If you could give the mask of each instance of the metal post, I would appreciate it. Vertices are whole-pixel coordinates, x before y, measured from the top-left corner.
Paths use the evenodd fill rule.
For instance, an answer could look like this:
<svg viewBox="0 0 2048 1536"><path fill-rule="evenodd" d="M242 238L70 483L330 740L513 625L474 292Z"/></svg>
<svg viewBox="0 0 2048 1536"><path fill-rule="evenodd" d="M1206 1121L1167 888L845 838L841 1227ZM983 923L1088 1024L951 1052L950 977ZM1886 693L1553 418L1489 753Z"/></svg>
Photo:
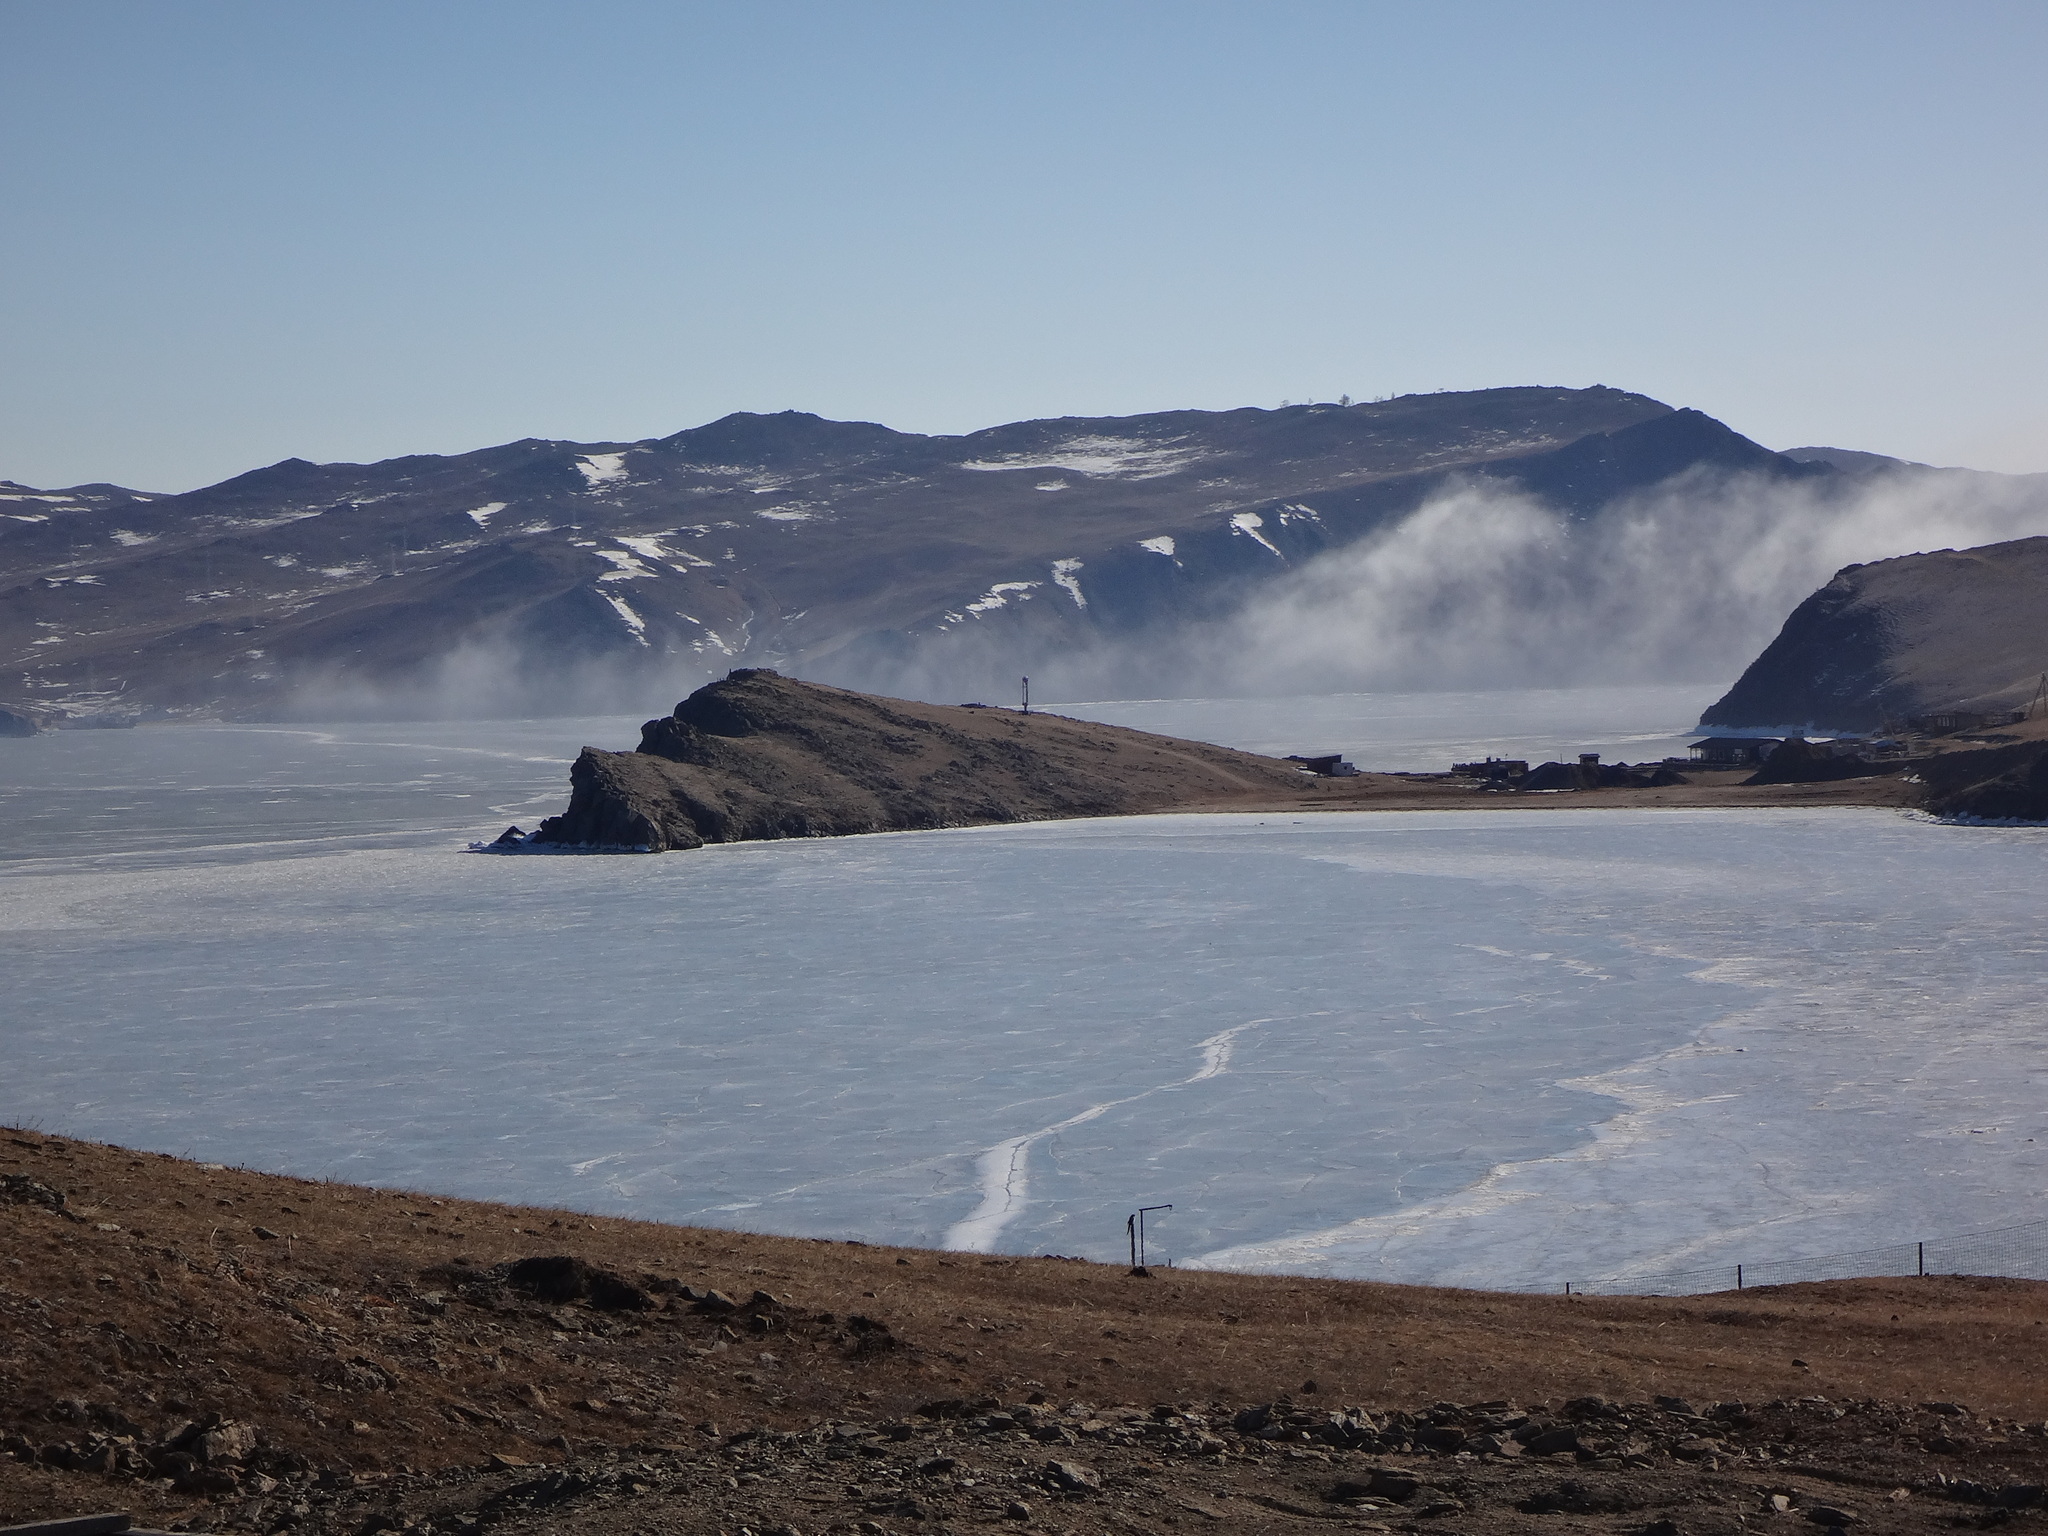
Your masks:
<svg viewBox="0 0 2048 1536"><path fill-rule="evenodd" d="M1127 1232L1130 1242L1130 1262L1133 1269L1138 1267L1138 1250L1137 1227L1138 1217L1134 1212L1127 1220Z"/></svg>
<svg viewBox="0 0 2048 1536"><path fill-rule="evenodd" d="M1744 1288L1743 1279L1743 1267L1739 1262L1736 1268L1737 1288L1739 1292Z"/></svg>
<svg viewBox="0 0 2048 1536"><path fill-rule="evenodd" d="M1917 1265L1918 1275L1923 1278L1926 1274L1924 1252L1924 1241L1916 1243L1917 1257Z"/></svg>
<svg viewBox="0 0 2048 1536"><path fill-rule="evenodd" d="M1027 675L1021 679L1022 689L1022 713L1028 715L1029 711L1029 680Z"/></svg>

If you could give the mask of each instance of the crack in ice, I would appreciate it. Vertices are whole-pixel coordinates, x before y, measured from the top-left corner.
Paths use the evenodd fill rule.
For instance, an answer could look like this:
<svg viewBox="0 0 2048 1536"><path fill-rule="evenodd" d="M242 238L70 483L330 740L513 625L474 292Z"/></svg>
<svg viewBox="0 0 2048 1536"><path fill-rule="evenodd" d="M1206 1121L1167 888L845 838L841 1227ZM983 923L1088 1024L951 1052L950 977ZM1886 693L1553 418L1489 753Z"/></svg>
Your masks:
<svg viewBox="0 0 2048 1536"><path fill-rule="evenodd" d="M1048 1127L1005 1140L985 1150L976 1160L977 1181L981 1191L980 1203L967 1217L949 1227L941 1243L946 1250L991 1253L1003 1230L1029 1203L1029 1152L1033 1143L1096 1119L1113 1109L1136 1102L1160 1092L1213 1079L1228 1071L1238 1034L1274 1020L1267 1017L1229 1028L1198 1042L1202 1065L1190 1076L1148 1088L1122 1098L1101 1102Z"/></svg>

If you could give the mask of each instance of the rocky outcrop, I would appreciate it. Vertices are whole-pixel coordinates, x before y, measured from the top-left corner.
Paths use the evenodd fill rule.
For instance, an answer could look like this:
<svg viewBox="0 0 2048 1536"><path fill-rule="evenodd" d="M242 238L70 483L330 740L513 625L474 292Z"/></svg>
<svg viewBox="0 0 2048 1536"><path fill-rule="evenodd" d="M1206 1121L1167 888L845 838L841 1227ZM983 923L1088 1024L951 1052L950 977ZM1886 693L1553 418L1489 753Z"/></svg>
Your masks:
<svg viewBox="0 0 2048 1536"><path fill-rule="evenodd" d="M685 698L670 716L645 723L640 748L628 753L586 747L571 770L571 804L518 846L674 850L724 842L822 836L1131 813L1299 790L1303 777L1287 764L1230 749L1049 715L888 699L789 679L765 669L741 669Z"/></svg>
<svg viewBox="0 0 2048 1536"><path fill-rule="evenodd" d="M2048 822L2048 743L2033 742L1991 751L1946 754L1916 766L1928 786L1924 806L1934 814L1955 820Z"/></svg>
<svg viewBox="0 0 2048 1536"><path fill-rule="evenodd" d="M32 716L0 705L0 737L29 737L39 734L39 724Z"/></svg>
<svg viewBox="0 0 2048 1536"><path fill-rule="evenodd" d="M2048 664L2048 538L2028 538L1966 550L1944 550L1845 568L1792 612L1781 631L1723 698L1704 713L1702 725L1737 728L1803 726L1850 731L1874 730L1886 721L1950 710L1984 711L2025 706Z"/></svg>

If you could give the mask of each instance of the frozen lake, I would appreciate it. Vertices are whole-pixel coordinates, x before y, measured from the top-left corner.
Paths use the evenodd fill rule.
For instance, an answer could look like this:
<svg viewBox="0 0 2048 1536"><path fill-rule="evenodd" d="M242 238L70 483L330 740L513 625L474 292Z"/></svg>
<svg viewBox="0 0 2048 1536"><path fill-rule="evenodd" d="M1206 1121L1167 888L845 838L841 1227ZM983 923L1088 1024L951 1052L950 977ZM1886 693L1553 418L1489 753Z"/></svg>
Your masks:
<svg viewBox="0 0 2048 1536"><path fill-rule="evenodd" d="M9 999L0 1042L0 1119L261 1168L770 1231L1115 1258L1130 1209L1173 1202L1156 1235L1177 1262L1511 1286L1849 1247L2048 1217L2048 1054L2040 1008L2045 832L1946 828L1888 811L1587 811L1144 818L719 848L655 858L476 858L460 842L560 807L567 759L582 740L628 745L637 720L431 727L185 728L62 735L0 746L0 939ZM1230 705L1242 728L1292 732L1293 721ZM1333 727L1315 741L1370 757Z"/></svg>

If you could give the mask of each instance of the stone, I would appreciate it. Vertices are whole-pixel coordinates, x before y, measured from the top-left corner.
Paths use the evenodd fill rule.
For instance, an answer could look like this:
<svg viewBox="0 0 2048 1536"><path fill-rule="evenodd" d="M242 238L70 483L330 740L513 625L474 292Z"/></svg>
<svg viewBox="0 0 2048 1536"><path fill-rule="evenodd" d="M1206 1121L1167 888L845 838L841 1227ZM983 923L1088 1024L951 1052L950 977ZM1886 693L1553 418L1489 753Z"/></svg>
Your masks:
<svg viewBox="0 0 2048 1536"><path fill-rule="evenodd" d="M1366 1484L1366 1491L1369 1495L1399 1503L1408 1500L1423 1486L1420 1479L1402 1471L1380 1468L1372 1471Z"/></svg>
<svg viewBox="0 0 2048 1536"><path fill-rule="evenodd" d="M1030 1520L1032 1513L1030 1506L1022 1501L1012 1501L1006 1507L1004 1511L1005 1518L1020 1521L1026 1521Z"/></svg>
<svg viewBox="0 0 2048 1536"><path fill-rule="evenodd" d="M1560 1425L1543 1429L1521 1440L1525 1448L1531 1454L1545 1456L1578 1452L1580 1448L1580 1439L1577 1427L1570 1425ZM1523 1438L1519 1432L1516 1438Z"/></svg>
<svg viewBox="0 0 2048 1536"><path fill-rule="evenodd" d="M257 1447L259 1436L255 1426L244 1422L226 1421L217 1427L198 1436L195 1445L198 1458L209 1465L220 1461L245 1459Z"/></svg>
<svg viewBox="0 0 2048 1536"><path fill-rule="evenodd" d="M67 1202L65 1194L27 1175L21 1174L0 1174L0 1202L35 1205L53 1211L63 1211Z"/></svg>
<svg viewBox="0 0 2048 1536"><path fill-rule="evenodd" d="M1045 1474L1047 1482L1064 1492L1080 1492L1099 1491L1101 1484L1099 1477L1090 1469L1079 1463L1055 1460L1046 1465Z"/></svg>
<svg viewBox="0 0 2048 1536"><path fill-rule="evenodd" d="M1829 1505L1815 1505L1803 1510L1804 1517L1814 1524L1831 1527L1845 1527L1857 1522L1858 1517L1854 1514Z"/></svg>

